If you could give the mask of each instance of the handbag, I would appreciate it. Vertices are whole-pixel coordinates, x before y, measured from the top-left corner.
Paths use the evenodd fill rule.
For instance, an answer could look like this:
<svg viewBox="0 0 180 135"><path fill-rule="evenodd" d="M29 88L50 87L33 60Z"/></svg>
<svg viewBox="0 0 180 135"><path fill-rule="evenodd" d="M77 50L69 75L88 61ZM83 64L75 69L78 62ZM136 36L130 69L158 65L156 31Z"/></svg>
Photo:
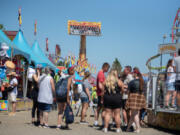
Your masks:
<svg viewBox="0 0 180 135"><path fill-rule="evenodd" d="M14 88L15 87L11 86L7 88L7 90L8 92L12 92Z"/></svg>
<svg viewBox="0 0 180 135"><path fill-rule="evenodd" d="M74 122L74 116L73 111L70 105L68 104L67 103L66 108L64 112L65 122L66 124L70 124Z"/></svg>

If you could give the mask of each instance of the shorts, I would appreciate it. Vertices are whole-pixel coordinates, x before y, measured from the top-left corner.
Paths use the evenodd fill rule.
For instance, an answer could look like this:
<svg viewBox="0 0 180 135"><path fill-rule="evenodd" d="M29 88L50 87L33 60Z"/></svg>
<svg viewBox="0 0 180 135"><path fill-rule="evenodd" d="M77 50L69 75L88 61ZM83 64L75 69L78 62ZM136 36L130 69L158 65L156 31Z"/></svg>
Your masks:
<svg viewBox="0 0 180 135"><path fill-rule="evenodd" d="M180 91L180 80L176 80L175 83L175 87L176 91Z"/></svg>
<svg viewBox="0 0 180 135"><path fill-rule="evenodd" d="M122 99L122 109L126 110L125 109L127 99Z"/></svg>
<svg viewBox="0 0 180 135"><path fill-rule="evenodd" d="M61 97L63 98L59 98L55 99L57 100L57 103L67 103L67 97Z"/></svg>
<svg viewBox="0 0 180 135"><path fill-rule="evenodd" d="M14 94L9 94L9 98L10 102L16 102L16 100L17 96Z"/></svg>
<svg viewBox="0 0 180 135"><path fill-rule="evenodd" d="M98 107L103 107L103 104L101 102L101 96L98 96Z"/></svg>
<svg viewBox="0 0 180 135"><path fill-rule="evenodd" d="M167 92L168 91L175 91L175 83L173 82L169 83L166 83Z"/></svg>
<svg viewBox="0 0 180 135"><path fill-rule="evenodd" d="M81 97L81 102L84 103L89 103L89 101L88 97Z"/></svg>
<svg viewBox="0 0 180 135"><path fill-rule="evenodd" d="M76 93L74 95L74 101L79 101L79 95L80 94Z"/></svg>
<svg viewBox="0 0 180 135"><path fill-rule="evenodd" d="M96 98L93 99L93 104L98 104L98 99Z"/></svg>
<svg viewBox="0 0 180 135"><path fill-rule="evenodd" d="M104 97L104 107L110 109L115 109L122 108L122 96L120 94L108 95L105 94Z"/></svg>
<svg viewBox="0 0 180 135"><path fill-rule="evenodd" d="M39 101L38 106L39 110L45 112L50 112L51 110L52 105L51 104L41 103Z"/></svg>

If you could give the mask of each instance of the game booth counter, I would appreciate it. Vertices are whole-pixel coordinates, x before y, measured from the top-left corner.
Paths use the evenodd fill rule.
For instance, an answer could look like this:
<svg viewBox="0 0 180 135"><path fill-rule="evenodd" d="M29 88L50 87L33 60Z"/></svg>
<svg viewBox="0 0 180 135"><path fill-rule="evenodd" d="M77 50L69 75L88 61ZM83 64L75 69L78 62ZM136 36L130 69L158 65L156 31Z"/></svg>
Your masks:
<svg viewBox="0 0 180 135"><path fill-rule="evenodd" d="M18 83L18 93L19 93L18 97L23 97L22 94L23 94L23 90L25 87L25 71L27 67L28 63L28 62L30 59L30 55L14 46L13 47L13 42L6 36L4 32L0 30L0 62L1 60L0 67L0 89L1 87L0 96L0 110L3 111L7 111L9 107L8 97L8 93L6 89L9 83L9 77L7 74L12 71L16 71ZM20 98L17 99L20 100ZM19 108L18 105L17 108Z"/></svg>
<svg viewBox="0 0 180 135"><path fill-rule="evenodd" d="M9 79L7 75L9 72L14 71L16 72L17 76L18 83L17 110L24 110L31 109L32 107L32 102L31 100L27 98L28 88L28 76L29 68L31 63L34 63L35 67L43 67L48 66L52 69L55 70L56 68L51 62L46 59L49 59L44 56L46 55L41 55L42 51L39 49L37 49L39 46L36 40L35 43L37 44L33 44L32 49L30 46L27 42L23 35L23 31L19 30L12 41L6 36L4 32L0 31L1 51L1 68L0 72L1 71L3 76L1 76L1 98L5 101L1 101L3 102L3 108L5 103L6 104L6 110L7 110L12 107L8 107L9 103L4 100L8 100L8 93L6 90L6 86L9 82ZM8 61L15 65L12 69L8 68L6 64L7 60ZM4 44L6 44L6 48L5 46ZM5 109L1 109L1 110L5 110Z"/></svg>

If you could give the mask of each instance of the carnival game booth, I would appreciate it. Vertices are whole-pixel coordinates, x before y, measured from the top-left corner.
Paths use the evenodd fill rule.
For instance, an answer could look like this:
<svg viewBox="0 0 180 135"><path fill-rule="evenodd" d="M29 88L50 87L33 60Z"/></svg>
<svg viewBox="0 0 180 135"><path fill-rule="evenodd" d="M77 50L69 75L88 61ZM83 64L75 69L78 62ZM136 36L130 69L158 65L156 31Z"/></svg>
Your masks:
<svg viewBox="0 0 180 135"><path fill-rule="evenodd" d="M20 63L19 67L22 69L20 73L19 71L17 78L19 82L19 85L18 85L20 93L23 93L23 89L25 88L25 84L23 80L23 67L25 67L30 59L30 55L27 53L21 50L14 46L10 39L6 36L4 32L0 30L0 43L1 49L0 54L0 58L2 62L0 68L1 73L0 77L1 83L1 93L4 93L1 96L3 100L0 101L0 110L8 110L8 103L7 96L7 92L5 89L5 84L8 84L9 82L8 76L5 74L8 74L8 72L13 71L15 70L16 72L15 65L12 61L16 61ZM5 67L4 65L5 63Z"/></svg>
<svg viewBox="0 0 180 135"><path fill-rule="evenodd" d="M28 98L27 100L27 96L28 88L27 90L28 82L28 71L29 65L32 61L35 65L35 67L37 66L44 67L48 65L46 61L41 58L36 54L33 51L30 46L27 42L23 35L23 32L20 30L19 30L16 36L13 41L13 45L15 45L12 47L15 47L29 54L31 59L30 59L28 64L26 64L23 68L24 75L23 79L24 77L25 86L23 90L23 96L20 96L24 98L22 100L26 101L25 100L29 102ZM16 62L17 66L16 68L16 72L21 72L21 67L19 67L19 63ZM24 106L22 105L21 105L22 107L21 108ZM32 107L27 107L30 108ZM25 108L27 108L26 106Z"/></svg>

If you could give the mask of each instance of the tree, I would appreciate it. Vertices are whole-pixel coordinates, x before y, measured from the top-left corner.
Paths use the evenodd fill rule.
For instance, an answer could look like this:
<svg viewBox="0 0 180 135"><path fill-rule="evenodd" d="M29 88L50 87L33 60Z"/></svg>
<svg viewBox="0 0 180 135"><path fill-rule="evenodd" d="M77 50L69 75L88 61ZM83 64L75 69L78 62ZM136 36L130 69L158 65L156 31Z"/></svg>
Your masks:
<svg viewBox="0 0 180 135"><path fill-rule="evenodd" d="M121 73L122 67L118 59L116 57L115 60L112 65L112 70L116 70L118 73L118 75Z"/></svg>
<svg viewBox="0 0 180 135"><path fill-rule="evenodd" d="M3 24L0 24L0 29L4 31L5 29Z"/></svg>
<svg viewBox="0 0 180 135"><path fill-rule="evenodd" d="M62 61L59 61L57 64L57 66L64 66L66 64Z"/></svg>

